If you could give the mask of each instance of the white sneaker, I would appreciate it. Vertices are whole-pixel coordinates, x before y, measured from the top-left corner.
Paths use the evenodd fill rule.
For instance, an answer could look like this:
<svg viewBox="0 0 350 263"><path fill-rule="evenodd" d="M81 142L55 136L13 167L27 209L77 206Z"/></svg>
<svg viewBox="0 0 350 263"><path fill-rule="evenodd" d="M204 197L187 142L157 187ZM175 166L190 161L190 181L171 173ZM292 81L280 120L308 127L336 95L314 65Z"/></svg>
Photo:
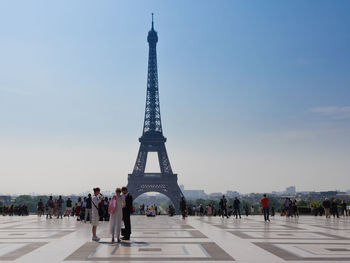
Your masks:
<svg viewBox="0 0 350 263"><path fill-rule="evenodd" d="M95 241L97 242L101 239L96 236L94 236L93 238L92 236L92 241Z"/></svg>

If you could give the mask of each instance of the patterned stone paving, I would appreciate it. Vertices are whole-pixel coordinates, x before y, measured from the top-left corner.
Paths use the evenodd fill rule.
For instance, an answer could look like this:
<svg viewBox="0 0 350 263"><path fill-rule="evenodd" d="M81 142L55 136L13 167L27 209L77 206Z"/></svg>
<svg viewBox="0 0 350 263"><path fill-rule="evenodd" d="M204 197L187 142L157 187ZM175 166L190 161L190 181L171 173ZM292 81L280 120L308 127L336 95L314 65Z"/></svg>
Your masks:
<svg viewBox="0 0 350 263"><path fill-rule="evenodd" d="M264 223L262 216L251 216L240 219L212 217L190 217L183 221L180 217L161 216L154 218L139 216L132 216L133 233L131 241L118 244L111 244L108 232L108 223L101 223L97 231L102 240L98 243L91 241L91 226L77 221L73 218L56 219L48 220L34 216L24 217L4 217L0 216L0 262L70 262L74 263L91 262L221 262L330 262L350 262L350 218L330 219L308 216L297 218L286 218L278 216L272 219L270 223Z"/></svg>

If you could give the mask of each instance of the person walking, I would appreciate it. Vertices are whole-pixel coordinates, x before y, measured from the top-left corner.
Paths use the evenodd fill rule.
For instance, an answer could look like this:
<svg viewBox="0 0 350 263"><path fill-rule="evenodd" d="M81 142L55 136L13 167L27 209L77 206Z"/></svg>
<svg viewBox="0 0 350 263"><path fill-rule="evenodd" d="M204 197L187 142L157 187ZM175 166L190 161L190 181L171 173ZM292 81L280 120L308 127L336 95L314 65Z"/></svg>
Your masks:
<svg viewBox="0 0 350 263"><path fill-rule="evenodd" d="M86 223L87 220L89 220L91 224L92 218L91 219L92 215L92 198L90 193L89 193L87 198L86 201L85 213L84 222Z"/></svg>
<svg viewBox="0 0 350 263"><path fill-rule="evenodd" d="M284 206L285 212L286 217L289 217L290 215L290 211L291 213L290 208L290 201L288 197L286 197L284 202Z"/></svg>
<svg viewBox="0 0 350 263"><path fill-rule="evenodd" d="M98 238L96 233L97 231L97 227L99 223L99 218L98 209L99 203L103 200L103 196L100 193L100 189L101 188L97 187L93 189L94 195L92 199L92 206L93 204L92 211L92 218L91 222L92 226L92 240L97 242L101 239L99 238Z"/></svg>
<svg viewBox="0 0 350 263"><path fill-rule="evenodd" d="M233 214L237 217L235 218L238 219L238 214L240 219L241 219L240 204L240 200L236 197L235 196L233 203L233 212L234 210Z"/></svg>
<svg viewBox="0 0 350 263"><path fill-rule="evenodd" d="M184 219L186 218L186 202L183 196L182 195L180 202L180 208L183 220Z"/></svg>
<svg viewBox="0 0 350 263"><path fill-rule="evenodd" d="M221 211L222 219L225 215L228 219L229 218L227 210L227 198L226 200L225 195L222 195L222 199L221 197L219 204Z"/></svg>
<svg viewBox="0 0 350 263"><path fill-rule="evenodd" d="M271 222L270 221L269 216L269 197L268 199L265 193L261 199L261 203L264 216L265 223L267 221Z"/></svg>
<svg viewBox="0 0 350 263"><path fill-rule="evenodd" d="M123 209L123 220L125 228L124 229L122 232L123 238L121 239L126 240L130 240L131 230L131 225L130 216L133 211L133 199L131 195L128 191L126 187L122 187L122 190L123 196L125 200L125 206Z"/></svg>
<svg viewBox="0 0 350 263"><path fill-rule="evenodd" d="M121 224L123 217L123 209L125 206L125 200L123 196L121 194L121 189L117 187L116 191L116 195L113 196L109 204L108 212L110 216L110 223L109 221L110 227L110 232L112 236L112 243L116 242L115 241L115 236L117 237L117 241L119 244L120 240Z"/></svg>
<svg viewBox="0 0 350 263"><path fill-rule="evenodd" d="M324 209L326 218L330 218L330 213L331 203L328 198L324 198L326 199L323 201L322 205Z"/></svg>

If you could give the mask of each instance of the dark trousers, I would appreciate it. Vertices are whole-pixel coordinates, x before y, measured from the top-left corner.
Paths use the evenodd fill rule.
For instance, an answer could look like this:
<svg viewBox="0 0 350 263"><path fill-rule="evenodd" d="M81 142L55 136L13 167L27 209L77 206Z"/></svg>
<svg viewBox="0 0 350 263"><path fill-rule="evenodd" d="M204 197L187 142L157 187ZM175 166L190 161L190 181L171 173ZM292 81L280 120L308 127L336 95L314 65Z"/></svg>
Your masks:
<svg viewBox="0 0 350 263"><path fill-rule="evenodd" d="M226 207L222 207L224 208L221 208L222 213L222 217L226 216L227 218L228 216L227 208Z"/></svg>
<svg viewBox="0 0 350 263"><path fill-rule="evenodd" d="M265 221L269 221L269 208L267 207L265 208L263 208L264 219Z"/></svg>
<svg viewBox="0 0 350 263"><path fill-rule="evenodd" d="M125 229L122 233L125 238L130 238L131 233L131 229L130 214L126 213L123 213L123 218Z"/></svg>
<svg viewBox="0 0 350 263"><path fill-rule="evenodd" d="M236 217L237 218L238 218L238 214L241 219L241 214L239 206L238 208L234 208L234 214Z"/></svg>

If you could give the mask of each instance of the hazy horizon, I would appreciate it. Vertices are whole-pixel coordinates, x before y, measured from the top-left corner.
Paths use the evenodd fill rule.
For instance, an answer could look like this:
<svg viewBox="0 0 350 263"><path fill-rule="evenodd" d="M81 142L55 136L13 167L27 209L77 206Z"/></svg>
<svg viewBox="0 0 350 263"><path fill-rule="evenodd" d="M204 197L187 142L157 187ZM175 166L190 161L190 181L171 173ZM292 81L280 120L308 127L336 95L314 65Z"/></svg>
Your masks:
<svg viewBox="0 0 350 263"><path fill-rule="evenodd" d="M186 189L204 189L207 193L233 190L243 193L281 191L294 184L298 191L311 190L350 190L349 174L350 168L350 36L350 2L316 1L270 2L202 1L145 1L136 3L128 1L63 1L58 2L36 1L1 1L0 7L0 175L2 179L0 193L78 193L86 191L97 185L108 190L127 184L127 175L133 171L143 124L146 90L148 49L146 37L151 25L151 13L155 13L155 26L159 39L157 47L160 101L164 136L168 138L166 145L173 171L178 174L178 183L185 185ZM154 157L150 156L148 171L159 171Z"/></svg>

